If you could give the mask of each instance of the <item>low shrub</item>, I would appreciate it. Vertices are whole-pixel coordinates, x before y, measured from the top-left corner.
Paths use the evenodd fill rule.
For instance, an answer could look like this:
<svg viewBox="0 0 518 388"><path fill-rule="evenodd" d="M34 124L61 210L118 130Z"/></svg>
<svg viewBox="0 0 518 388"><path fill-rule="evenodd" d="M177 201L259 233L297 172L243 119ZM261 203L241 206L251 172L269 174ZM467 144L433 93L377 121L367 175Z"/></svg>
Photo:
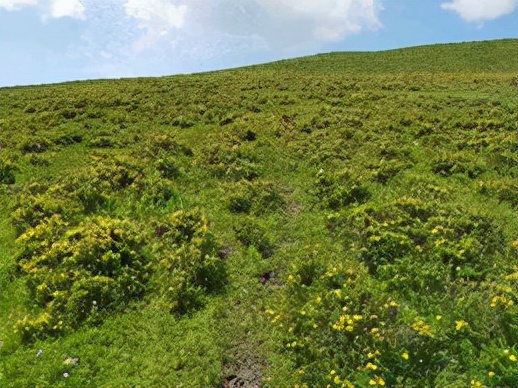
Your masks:
<svg viewBox="0 0 518 388"><path fill-rule="evenodd" d="M328 208L335 210L353 204L360 204L365 202L369 199L371 195L369 191L362 183L360 179L354 178L348 170L344 170L337 173L329 173L322 169L318 172L315 184L315 194L318 198L319 203Z"/></svg>
<svg viewBox="0 0 518 388"><path fill-rule="evenodd" d="M12 160L5 157L0 157L0 184L14 184L16 180L15 174L18 170L17 166Z"/></svg>
<svg viewBox="0 0 518 388"><path fill-rule="evenodd" d="M224 264L217 256L219 247L214 238L208 231L208 221L198 210L189 211L179 210L169 215L164 221L156 222L154 226L157 241L153 247L153 252L155 257L153 265L153 275L151 287L160 300L160 305L175 313L181 314L186 313L202 305L206 293L222 291L226 283L226 273Z"/></svg>
<svg viewBox="0 0 518 388"><path fill-rule="evenodd" d="M285 201L279 193L279 189L272 182L258 181L251 181L241 180L232 191L233 193L229 199L229 210L235 213L247 213L255 215L260 215L270 211L274 211L284 207Z"/></svg>
<svg viewBox="0 0 518 388"><path fill-rule="evenodd" d="M266 229L260 225L258 221L250 218L248 218L241 221L239 224L234 227L237 239L247 248L252 246L260 253L262 257L267 258L273 255L275 249L273 244L268 237L266 233Z"/></svg>
<svg viewBox="0 0 518 388"><path fill-rule="evenodd" d="M71 227L58 215L53 215L21 235L17 241L23 245L23 250L17 259L22 275L26 280L31 298L38 306L34 315L27 316L16 324L24 342L44 337L61 334L76 328L86 321L99 319L100 314L108 310L121 310L133 299L143 295L149 274L146 268L148 259L143 250L144 245L138 227L130 221L101 217L86 218L77 226Z"/></svg>

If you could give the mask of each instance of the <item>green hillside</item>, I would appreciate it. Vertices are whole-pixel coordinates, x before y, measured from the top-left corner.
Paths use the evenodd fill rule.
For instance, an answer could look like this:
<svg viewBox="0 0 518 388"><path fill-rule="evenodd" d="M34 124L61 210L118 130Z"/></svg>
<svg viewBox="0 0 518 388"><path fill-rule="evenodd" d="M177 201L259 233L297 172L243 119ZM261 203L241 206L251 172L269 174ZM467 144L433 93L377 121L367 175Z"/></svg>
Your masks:
<svg viewBox="0 0 518 388"><path fill-rule="evenodd" d="M224 71L168 77L93 81L0 89L0 386L5 387L327 387L518 387L518 99L518 39L494 41L427 46L373 53L331 53Z"/></svg>

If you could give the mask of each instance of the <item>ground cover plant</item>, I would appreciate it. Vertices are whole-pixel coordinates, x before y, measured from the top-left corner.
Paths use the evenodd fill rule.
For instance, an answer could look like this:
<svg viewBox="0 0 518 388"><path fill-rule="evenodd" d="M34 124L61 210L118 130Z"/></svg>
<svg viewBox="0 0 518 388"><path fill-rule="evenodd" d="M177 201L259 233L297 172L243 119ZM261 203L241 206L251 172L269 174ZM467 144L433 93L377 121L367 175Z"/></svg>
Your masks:
<svg viewBox="0 0 518 388"><path fill-rule="evenodd" d="M168 77L78 82L0 89L0 386L24 386L361 387L518 387L518 235L517 40L496 41L428 46L374 53L332 53L225 71Z"/></svg>

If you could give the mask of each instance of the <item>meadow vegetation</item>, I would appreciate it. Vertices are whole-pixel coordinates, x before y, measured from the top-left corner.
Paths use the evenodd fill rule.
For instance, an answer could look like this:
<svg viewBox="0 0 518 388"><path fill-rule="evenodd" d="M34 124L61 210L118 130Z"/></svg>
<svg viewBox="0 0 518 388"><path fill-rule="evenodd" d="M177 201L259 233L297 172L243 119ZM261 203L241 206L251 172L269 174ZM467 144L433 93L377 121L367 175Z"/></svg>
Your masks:
<svg viewBox="0 0 518 388"><path fill-rule="evenodd" d="M0 385L5 387L130 386L230 387L235 386L296 387L518 387L518 99L518 40L508 40L429 46L374 53L331 53L224 71L167 77L93 81L0 89Z"/></svg>

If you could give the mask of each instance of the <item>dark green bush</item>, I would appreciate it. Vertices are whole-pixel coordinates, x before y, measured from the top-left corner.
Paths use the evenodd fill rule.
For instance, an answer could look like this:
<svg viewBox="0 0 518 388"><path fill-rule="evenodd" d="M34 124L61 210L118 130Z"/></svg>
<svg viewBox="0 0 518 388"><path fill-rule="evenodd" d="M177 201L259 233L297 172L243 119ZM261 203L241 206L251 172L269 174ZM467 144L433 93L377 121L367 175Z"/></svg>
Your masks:
<svg viewBox="0 0 518 388"><path fill-rule="evenodd" d="M179 177L181 173L179 168L176 163L176 162L173 158L168 156L164 156L163 158L158 159L155 163L155 167L162 177L168 179L174 179Z"/></svg>
<svg viewBox="0 0 518 388"><path fill-rule="evenodd" d="M51 147L52 143L51 141L45 138L41 137L37 137L33 138L30 138L23 142L21 146L22 153L39 153L47 151Z"/></svg>
<svg viewBox="0 0 518 388"><path fill-rule="evenodd" d="M3 157L1 158L0 159L0 184L14 184L15 182L15 172L18 171L18 168L14 162L7 158Z"/></svg>
<svg viewBox="0 0 518 388"><path fill-rule="evenodd" d="M366 202L370 198L371 194L367 188L357 179L353 178L348 170L344 170L335 174L326 172L322 169L318 172L315 184L315 193L320 203L324 206L334 210L347 206L354 203L359 204Z"/></svg>
<svg viewBox="0 0 518 388"><path fill-rule="evenodd" d="M447 177L456 174L464 174L473 179L477 177L487 170L486 166L480 162L474 160L462 154L453 154L449 155L443 155L437 158L432 161L432 171L436 174Z"/></svg>
<svg viewBox="0 0 518 388"><path fill-rule="evenodd" d="M275 250L274 246L266 234L266 229L263 227L256 221L252 219L245 219L235 226L234 229L237 239L246 247L253 247L260 253L262 257L267 258L273 255Z"/></svg>
<svg viewBox="0 0 518 388"><path fill-rule="evenodd" d="M260 173L258 158L256 157L248 151L240 148L238 144L228 147L216 147L208 150L205 156L205 160L210 166L216 177L227 178L236 181L243 179L252 180L258 177Z"/></svg>

